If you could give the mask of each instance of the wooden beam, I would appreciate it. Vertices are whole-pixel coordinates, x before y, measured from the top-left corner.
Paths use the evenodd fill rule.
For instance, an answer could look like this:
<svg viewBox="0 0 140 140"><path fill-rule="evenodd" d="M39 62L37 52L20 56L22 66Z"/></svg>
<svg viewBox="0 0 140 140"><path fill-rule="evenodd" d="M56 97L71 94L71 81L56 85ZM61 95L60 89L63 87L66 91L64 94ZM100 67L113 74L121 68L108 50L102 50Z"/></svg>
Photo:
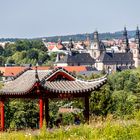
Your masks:
<svg viewBox="0 0 140 140"><path fill-rule="evenodd" d="M39 115L40 119L39 123L39 127L42 128L43 124L44 112L44 102L42 98L40 98L39 101L39 106L40 110Z"/></svg>
<svg viewBox="0 0 140 140"><path fill-rule="evenodd" d="M48 126L49 120L49 99L47 98L45 98L45 118L47 126Z"/></svg>
<svg viewBox="0 0 140 140"><path fill-rule="evenodd" d="M5 127L5 119L4 106L4 99L0 99L0 103L1 105L0 109L1 115L1 130L4 131Z"/></svg>
<svg viewBox="0 0 140 140"><path fill-rule="evenodd" d="M89 122L89 95L88 95L84 97L85 101L85 110L84 112L85 120L88 124Z"/></svg>

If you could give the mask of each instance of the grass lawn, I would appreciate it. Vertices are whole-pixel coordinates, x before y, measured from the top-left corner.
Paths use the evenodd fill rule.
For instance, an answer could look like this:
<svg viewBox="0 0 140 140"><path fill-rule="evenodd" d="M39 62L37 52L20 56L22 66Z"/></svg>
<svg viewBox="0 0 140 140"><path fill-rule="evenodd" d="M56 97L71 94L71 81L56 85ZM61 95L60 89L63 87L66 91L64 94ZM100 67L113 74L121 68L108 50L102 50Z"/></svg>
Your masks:
<svg viewBox="0 0 140 140"><path fill-rule="evenodd" d="M89 124L90 125L84 124L85 125L82 124L78 126L67 126L56 129L47 130L43 128L42 130L34 130L36 131L30 130L22 131L2 132L0 134L0 140L140 140L140 121L132 120L107 120L105 121L94 121Z"/></svg>

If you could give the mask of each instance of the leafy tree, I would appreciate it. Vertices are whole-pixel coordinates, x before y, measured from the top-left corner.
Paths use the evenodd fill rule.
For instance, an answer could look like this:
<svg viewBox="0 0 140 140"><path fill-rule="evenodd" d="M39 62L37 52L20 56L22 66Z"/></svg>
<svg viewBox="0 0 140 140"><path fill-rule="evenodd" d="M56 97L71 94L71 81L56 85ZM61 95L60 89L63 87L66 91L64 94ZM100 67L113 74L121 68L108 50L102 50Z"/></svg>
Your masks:
<svg viewBox="0 0 140 140"><path fill-rule="evenodd" d="M108 113L112 111L113 104L111 103L113 103L112 100L112 94L110 90L108 85L104 85L99 91L95 91L91 94L90 103L90 110L91 114L95 115L99 115L106 116Z"/></svg>
<svg viewBox="0 0 140 140"><path fill-rule="evenodd" d="M5 63L4 57L2 56L0 56L0 66L3 66Z"/></svg>
<svg viewBox="0 0 140 140"><path fill-rule="evenodd" d="M5 62L8 64L15 64L15 62L13 58L12 57L8 57L7 61Z"/></svg>
<svg viewBox="0 0 140 140"><path fill-rule="evenodd" d="M11 56L15 53L16 49L16 48L15 44L7 44L5 47L4 52L4 56L7 57Z"/></svg>
<svg viewBox="0 0 140 140"><path fill-rule="evenodd" d="M30 59L34 59L38 60L38 51L35 49L31 49L27 51L27 57Z"/></svg>
<svg viewBox="0 0 140 140"><path fill-rule="evenodd" d="M3 55L4 51L4 49L1 45L0 47L0 55Z"/></svg>
<svg viewBox="0 0 140 140"><path fill-rule="evenodd" d="M7 101L5 108L6 116L6 127L17 128L26 128L26 127L30 128L34 128L38 127L39 119L39 109L38 105L37 100L33 100L17 99L15 100L11 100Z"/></svg>
<svg viewBox="0 0 140 140"><path fill-rule="evenodd" d="M119 91L115 91L112 96L113 97L114 107L114 113L118 116L124 117L123 116L128 114L129 114L129 115L133 113L135 110L135 103L137 98L136 96L131 93L133 92L128 92L121 90Z"/></svg>

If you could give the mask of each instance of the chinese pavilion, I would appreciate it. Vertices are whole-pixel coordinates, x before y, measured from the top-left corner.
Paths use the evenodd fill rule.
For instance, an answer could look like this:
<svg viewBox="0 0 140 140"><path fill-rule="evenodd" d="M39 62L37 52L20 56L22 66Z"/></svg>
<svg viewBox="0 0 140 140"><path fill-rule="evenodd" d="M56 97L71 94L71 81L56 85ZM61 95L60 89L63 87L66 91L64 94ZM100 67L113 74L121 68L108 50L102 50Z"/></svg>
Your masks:
<svg viewBox="0 0 140 140"><path fill-rule="evenodd" d="M56 98L60 99L64 99L83 98L85 102L85 108L84 115L87 122L89 119L89 98L92 91L97 90L105 83L107 79L106 75L100 78L87 81L76 78L76 77L64 69L62 68L57 68L53 70L37 70L37 67L36 70L34 70L28 69L17 75L9 81L5 82L3 87L0 91L0 124L1 130L4 130L4 104L6 99L9 98L24 98L39 99L39 108L40 110L39 115L40 119L39 120L39 125L41 129L43 122L43 120L44 116L47 123L48 123L49 119L49 100Z"/></svg>

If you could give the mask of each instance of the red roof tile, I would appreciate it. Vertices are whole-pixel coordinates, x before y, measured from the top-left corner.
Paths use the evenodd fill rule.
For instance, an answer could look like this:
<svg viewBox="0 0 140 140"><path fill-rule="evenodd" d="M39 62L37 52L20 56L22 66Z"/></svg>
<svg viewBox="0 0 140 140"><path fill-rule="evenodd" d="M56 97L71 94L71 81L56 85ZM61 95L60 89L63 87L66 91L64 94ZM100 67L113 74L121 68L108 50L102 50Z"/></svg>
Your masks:
<svg viewBox="0 0 140 140"><path fill-rule="evenodd" d="M22 67L18 66L16 67L0 67L0 71L4 73L3 77L4 76L14 76L23 71L27 68L26 67Z"/></svg>
<svg viewBox="0 0 140 140"><path fill-rule="evenodd" d="M64 66L63 68L70 72L76 72L87 71L86 66Z"/></svg>
<svg viewBox="0 0 140 140"><path fill-rule="evenodd" d="M9 76L15 76L26 69L28 67L23 67L17 66L15 67L0 67L0 71L4 73L4 76L8 77ZM87 71L86 66L64 66L63 68L70 72L76 72ZM38 66L38 68L36 69L41 70L48 70L51 68L48 66ZM33 67L30 68L34 70L35 70L35 66ZM54 67L54 68L58 68L56 67L58 66Z"/></svg>

